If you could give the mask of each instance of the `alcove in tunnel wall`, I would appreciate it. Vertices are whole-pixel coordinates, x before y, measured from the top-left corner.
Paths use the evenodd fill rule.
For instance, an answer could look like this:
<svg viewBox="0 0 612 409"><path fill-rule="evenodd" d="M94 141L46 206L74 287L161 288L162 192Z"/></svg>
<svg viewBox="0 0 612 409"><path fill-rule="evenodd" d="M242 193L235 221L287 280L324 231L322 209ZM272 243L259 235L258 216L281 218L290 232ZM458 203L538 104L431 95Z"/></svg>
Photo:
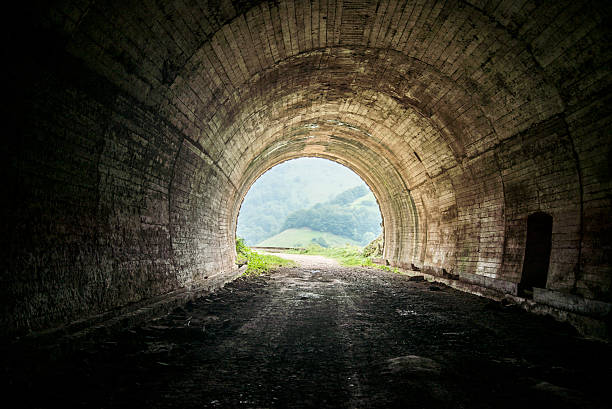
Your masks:
<svg viewBox="0 0 612 409"><path fill-rule="evenodd" d="M10 86L8 136L3 139L7 182L3 210L2 322L7 334L47 328L188 287L217 285L232 276L236 215L245 190L263 170L293 156L329 157L356 169L376 193L385 219L385 257L398 266L416 265L437 275L445 268L465 281L513 293L519 280L524 254L527 215L539 210L553 215L553 238L548 289L611 302L610 183L610 30L604 23L610 16L609 2L459 1L381 1L355 0L217 2L139 1L108 4L65 0L16 13L6 30L7 82Z"/></svg>

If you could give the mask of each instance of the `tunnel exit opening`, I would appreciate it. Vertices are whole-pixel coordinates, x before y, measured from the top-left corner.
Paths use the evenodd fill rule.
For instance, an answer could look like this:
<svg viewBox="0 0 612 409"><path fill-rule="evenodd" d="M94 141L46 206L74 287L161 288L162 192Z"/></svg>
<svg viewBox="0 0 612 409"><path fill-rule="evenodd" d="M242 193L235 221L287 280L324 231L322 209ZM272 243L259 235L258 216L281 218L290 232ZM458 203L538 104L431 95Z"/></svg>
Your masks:
<svg viewBox="0 0 612 409"><path fill-rule="evenodd" d="M553 219L551 215L542 212L538 212L528 216L527 225L527 236L525 254L521 279L519 286L519 295L529 298L533 298L533 288L545 288L547 283L551 249L552 243L552 227Z"/></svg>
<svg viewBox="0 0 612 409"><path fill-rule="evenodd" d="M353 247L364 247L376 240L381 242L377 249L378 253L382 254L382 218L378 202L368 185L352 170L334 161L326 159L309 157L289 160L275 166L260 176L252 185L245 196L239 211L236 230L236 237L245 239L246 245L260 247L291 247L306 248L316 246L324 248Z"/></svg>

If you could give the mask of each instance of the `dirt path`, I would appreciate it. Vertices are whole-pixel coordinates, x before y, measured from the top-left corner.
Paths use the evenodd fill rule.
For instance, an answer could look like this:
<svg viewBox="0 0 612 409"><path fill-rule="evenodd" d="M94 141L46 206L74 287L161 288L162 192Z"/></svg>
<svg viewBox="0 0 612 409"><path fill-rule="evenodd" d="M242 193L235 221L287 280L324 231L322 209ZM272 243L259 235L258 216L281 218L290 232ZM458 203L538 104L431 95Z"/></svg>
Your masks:
<svg viewBox="0 0 612 409"><path fill-rule="evenodd" d="M298 265L303 268L308 269L339 267L340 265L337 261L323 256L313 255L292 254L286 253L275 253L263 252L263 254L268 254L278 256L282 258L295 261Z"/></svg>
<svg viewBox="0 0 612 409"><path fill-rule="evenodd" d="M184 408L338 408L402 407L419 408L606 408L612 363L610 347L577 338L568 328L544 318L513 310L477 297L388 272L359 268L321 267L284 268L261 278L239 279L216 292L146 325L73 345L62 354L57 351L34 354L31 350L12 357L13 363L4 369L2 383L14 394L25 407Z"/></svg>

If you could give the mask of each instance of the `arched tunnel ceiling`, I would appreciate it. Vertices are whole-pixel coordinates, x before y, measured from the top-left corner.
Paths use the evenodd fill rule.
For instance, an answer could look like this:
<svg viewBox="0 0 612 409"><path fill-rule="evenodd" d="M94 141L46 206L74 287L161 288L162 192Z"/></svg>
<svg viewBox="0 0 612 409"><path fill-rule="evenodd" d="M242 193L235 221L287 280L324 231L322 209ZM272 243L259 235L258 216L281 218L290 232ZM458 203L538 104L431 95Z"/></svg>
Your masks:
<svg viewBox="0 0 612 409"><path fill-rule="evenodd" d="M576 53L572 62L566 52L592 40L608 9L600 3L566 2L392 1L346 0L225 2L122 2L110 7L94 3L66 4L50 17L71 35L66 48L85 64L158 112L180 130L229 180L235 190L222 200L231 209L227 230L233 231L238 207L252 181L273 164L296 155L328 156L347 163L378 187L380 201L420 188L420 222L424 236L415 240L426 243L426 221L432 213L456 212L458 184L473 183L479 195L492 195L500 207L504 207L503 165L497 152L504 143L536 125L562 114L573 101L567 80L582 67L594 62L582 53ZM412 254L403 258L417 260L425 256ZM476 200L466 192L464 203ZM602 81L606 72L595 68ZM581 23L577 29L572 24L577 17ZM416 233L410 230L400 241Z"/></svg>
<svg viewBox="0 0 612 409"><path fill-rule="evenodd" d="M329 2L283 2L184 6L170 2L142 8L138 3L102 9L94 4L79 22L68 49L94 68L147 103L158 106L161 113L196 142L234 181L241 177L240 170L275 141L264 134L286 139L286 133L273 131L279 126L286 127L305 118L335 120L360 129L385 151L399 154L393 165L401 171L409 188L488 150L510 136L562 111L563 105L556 90L523 38L533 36L537 30L528 17L534 6L529 3L485 10L480 5L461 2ZM519 21L525 33L516 32Z"/></svg>
<svg viewBox="0 0 612 409"><path fill-rule="evenodd" d="M258 1L138 0L106 2L59 0L36 12L36 22L19 28L11 37L21 39L15 46L26 49L13 70L33 113L52 119L29 124L43 147L54 137L69 146L52 154L71 156L72 175L87 177L72 198L63 191L50 193L79 203L87 195L89 215L58 209L60 217L101 220L92 234L90 259L79 279L84 289L99 286L100 276L116 274L117 306L144 296L125 289L120 279L142 263L147 284L156 273L163 277L163 289L143 291L148 295L197 283L211 283L213 273L231 270L235 224L241 202L251 184L266 170L282 161L301 156L316 156L335 160L353 169L371 186L381 206L385 225L385 258L399 267L417 265L435 274L451 270L468 282L515 294L524 254L527 215L537 210L551 213L555 221L548 287L606 300L612 293L607 247L598 245L610 208L609 150L598 148L609 143L610 101L609 29L605 25L611 14L609 1L307 0ZM111 260L117 248L143 249L150 245L155 249L142 260L139 252ZM18 35L29 30L36 34L31 41ZM64 254L57 265L75 265Z"/></svg>
<svg viewBox="0 0 612 409"><path fill-rule="evenodd" d="M307 1L238 5L246 12L227 19L227 23L203 36L199 30L214 30L210 16L216 16L219 26L223 15L232 15L232 5L224 4L199 11L206 17L196 22L186 17L195 11L172 3L153 9L137 10L138 5L106 9L102 19L95 15L95 5L80 23L72 51L98 70L106 68L113 72L105 74L150 104L159 104L162 113L196 140L215 161L237 132L249 132L249 121L265 127L281 114L286 122L309 112L328 113L359 113L368 118L368 131L375 125L405 126L404 139L433 127L442 150L451 150L456 158L478 154L503 139L561 111L563 106L556 89L545 77L543 69L525 43L477 5L460 2L390 3L337 1L332 5ZM517 11L528 13L530 4L520 8L516 6L504 11L519 21L529 19ZM162 31L154 12L162 12L164 19L174 23ZM142 47L143 35L150 34L148 46ZM257 139L256 132L251 132L246 141ZM326 104L340 102L339 110ZM110 42L108 51L100 47ZM510 25L514 21L498 18ZM426 166L430 159L422 154Z"/></svg>

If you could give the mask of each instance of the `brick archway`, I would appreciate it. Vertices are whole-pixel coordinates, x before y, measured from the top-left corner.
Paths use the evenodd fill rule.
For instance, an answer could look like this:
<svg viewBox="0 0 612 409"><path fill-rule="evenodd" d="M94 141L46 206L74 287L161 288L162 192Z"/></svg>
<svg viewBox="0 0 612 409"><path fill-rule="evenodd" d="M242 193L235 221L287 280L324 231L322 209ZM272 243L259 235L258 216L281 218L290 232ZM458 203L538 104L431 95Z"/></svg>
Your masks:
<svg viewBox="0 0 612 409"><path fill-rule="evenodd" d="M247 189L261 173L278 162L303 155L333 159L354 169L376 193L385 222L385 257L396 266L416 265L435 276L450 271L464 282L501 293L516 293L524 254L525 216L538 210L554 216L548 290L605 302L611 301L610 248L610 177L606 154L599 147L609 145L610 106L609 53L603 46L611 35L605 23L611 8L606 2L568 1L550 3L453 1L309 1L123 2L111 6L69 0L16 14L8 29L7 76L14 95L5 145L8 187L5 202L5 243L2 326L11 334L50 327L192 287L212 288L233 277L233 243L237 212Z"/></svg>

